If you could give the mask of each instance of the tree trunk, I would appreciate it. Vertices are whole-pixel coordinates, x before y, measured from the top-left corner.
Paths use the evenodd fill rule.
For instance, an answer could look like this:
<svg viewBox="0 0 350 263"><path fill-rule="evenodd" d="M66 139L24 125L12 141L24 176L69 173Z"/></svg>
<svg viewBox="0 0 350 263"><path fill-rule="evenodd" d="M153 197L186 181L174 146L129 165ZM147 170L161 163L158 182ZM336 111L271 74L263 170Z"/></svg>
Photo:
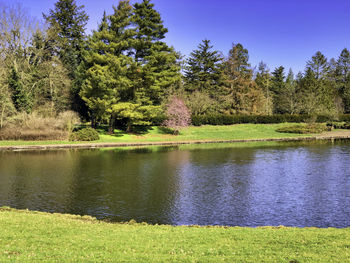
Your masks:
<svg viewBox="0 0 350 263"><path fill-rule="evenodd" d="M109 125L108 132L109 134L113 134L114 132L115 124L114 126L115 120L115 119L113 115L112 114L109 121Z"/></svg>
<svg viewBox="0 0 350 263"><path fill-rule="evenodd" d="M128 121L127 123L127 127L126 132L129 133L131 132L132 128L131 121Z"/></svg>
<svg viewBox="0 0 350 263"><path fill-rule="evenodd" d="M92 116L91 119L91 126L92 128L96 128L96 120L94 116Z"/></svg>
<svg viewBox="0 0 350 263"><path fill-rule="evenodd" d="M0 130L3 126L3 122L5 109L5 106L3 105L1 113L0 122Z"/></svg>

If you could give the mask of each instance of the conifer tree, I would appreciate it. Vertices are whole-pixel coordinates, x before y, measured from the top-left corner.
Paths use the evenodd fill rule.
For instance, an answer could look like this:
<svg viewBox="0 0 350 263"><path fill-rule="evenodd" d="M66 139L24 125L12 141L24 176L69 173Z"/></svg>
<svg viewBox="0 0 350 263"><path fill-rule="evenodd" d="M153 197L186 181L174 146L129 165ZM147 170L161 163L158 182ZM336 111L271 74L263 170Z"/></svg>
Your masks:
<svg viewBox="0 0 350 263"><path fill-rule="evenodd" d="M339 94L343 101L345 114L350 112L350 54L349 50L345 48L346 49L343 49L337 61L336 60L335 76L335 80L337 84L337 87Z"/></svg>
<svg viewBox="0 0 350 263"><path fill-rule="evenodd" d="M20 77L15 67L13 66L11 70L10 76L8 81L10 90L11 90L12 94L12 98L13 104L18 112L25 112L29 113L31 110L32 106L30 98L29 99L30 96L23 86L20 80Z"/></svg>
<svg viewBox="0 0 350 263"><path fill-rule="evenodd" d="M337 110L335 104L336 91L335 87L332 83L330 77L330 65L326 57L322 53L318 51L307 63L306 72L305 74L306 82L304 82L303 91L305 94L304 98L309 100L313 100L317 103L314 108L309 109L309 114L333 114ZM304 105L309 104L314 104L310 101L304 101ZM306 93L309 92L309 94Z"/></svg>
<svg viewBox="0 0 350 263"><path fill-rule="evenodd" d="M232 48L229 52L229 55L225 62L225 87L224 100L227 110L237 113L254 114L264 111L265 98L262 90L252 79L252 70L248 61L249 59L248 50L243 47L243 45L238 43L239 44L232 44Z"/></svg>
<svg viewBox="0 0 350 263"><path fill-rule="evenodd" d="M210 44L210 40L205 39L199 44L197 49L192 51L187 61L185 69L185 89L190 92L198 91L201 92L207 92L211 97L215 97L215 96L220 90L222 84L223 78L223 58L218 50L213 50L213 46Z"/></svg>
<svg viewBox="0 0 350 263"><path fill-rule="evenodd" d="M55 4L54 9L49 11L49 15L44 15L45 20L49 25L52 52L57 54L69 72L73 79L75 71L82 60L82 53L85 47L85 41L86 37L85 32L85 28L88 20L88 16L84 10L84 6L78 6L75 0L58 0Z"/></svg>
<svg viewBox="0 0 350 263"><path fill-rule="evenodd" d="M299 113L313 115L318 114L320 107L317 94L318 94L318 90L317 79L314 72L311 68L307 68L303 76L299 78L298 85L300 86L300 90L302 95L302 106Z"/></svg>
<svg viewBox="0 0 350 263"><path fill-rule="evenodd" d="M168 31L168 29L164 27L163 22L159 13L154 8L154 4L151 3L150 0L144 0L140 3L134 3L134 14L132 18L133 22L135 26L135 33L136 33L133 45L134 50L134 54L136 62L141 62L141 64L145 63L147 59L151 54L151 51L154 44L160 41L165 38L165 35ZM167 45L164 45L163 48L167 49Z"/></svg>
<svg viewBox="0 0 350 263"><path fill-rule="evenodd" d="M84 9L84 5L78 6L75 0L58 0L55 4L54 9L51 9L47 15L43 16L49 26L48 31L48 48L50 51L52 56L58 56L63 65L67 70L72 83L70 92L71 102L71 108L79 113L81 116L86 117L87 113L87 108L84 102L79 95L81 87L81 80L79 77L78 66L82 63L83 57L83 52L86 47L86 39L85 28L89 18Z"/></svg>
<svg viewBox="0 0 350 263"><path fill-rule="evenodd" d="M277 68L272 72L271 84L270 89L273 95L274 106L273 113L277 114L282 113L283 113L283 107L280 102L280 100L279 100L281 95L285 89L285 75L284 68L285 67L281 66Z"/></svg>
<svg viewBox="0 0 350 263"><path fill-rule="evenodd" d="M271 79L271 75L267 66L262 60L259 64L258 69L255 80L256 83L260 88L263 92L265 97L265 107L264 105L265 111L264 109L265 114L272 114L273 106L273 99L272 95L270 91Z"/></svg>
<svg viewBox="0 0 350 263"><path fill-rule="evenodd" d="M180 67L179 62L180 56L173 48L168 46L163 40L168 30L164 26L159 12L154 9L154 5L148 0L144 0L134 5L134 14L132 20L135 34L132 43L132 47L134 56L138 69L134 83L139 93L139 98L142 102L143 106L159 106L165 93L170 87L178 84L181 80Z"/></svg>
<svg viewBox="0 0 350 263"><path fill-rule="evenodd" d="M311 69L314 73L315 76L317 80L325 78L329 72L329 65L327 61L327 59L319 50L307 63L307 68Z"/></svg>
<svg viewBox="0 0 350 263"><path fill-rule="evenodd" d="M93 126L96 125L96 121L108 119L111 133L113 131L115 112L113 108L119 101L126 100L130 93L128 89L132 86L130 81L127 76L133 60L123 53L128 50L129 46L125 41L127 32L131 22L130 20L132 8L128 1L120 1L118 7L114 7L114 14L108 17L104 14L103 18L98 30L94 32L89 41L89 49L84 56L84 64L83 71L85 71L83 78L84 79L80 95L89 107Z"/></svg>
<svg viewBox="0 0 350 263"><path fill-rule="evenodd" d="M285 85L283 85L278 97L278 108L280 113L291 114L296 114L299 108L299 95L297 91L297 87L296 83L294 79L294 74L292 70L293 69L290 69L287 76L285 81Z"/></svg>

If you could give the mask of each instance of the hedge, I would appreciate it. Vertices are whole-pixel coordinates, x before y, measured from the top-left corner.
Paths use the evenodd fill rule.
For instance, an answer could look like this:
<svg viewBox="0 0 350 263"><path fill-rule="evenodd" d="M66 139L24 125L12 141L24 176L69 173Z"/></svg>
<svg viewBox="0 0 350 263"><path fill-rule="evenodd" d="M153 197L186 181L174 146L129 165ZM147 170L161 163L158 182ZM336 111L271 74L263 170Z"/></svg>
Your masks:
<svg viewBox="0 0 350 263"><path fill-rule="evenodd" d="M336 118L332 117L333 116L321 115L312 118L310 115L290 115L286 114L280 115L234 115L217 114L213 115L192 116L192 125L196 126L207 125L223 125L242 124L246 123L259 124L266 124L283 123L287 122L292 123L298 123L309 122L310 120L315 118L315 122L319 123L323 123L333 121L350 122L350 114L346 114L340 115Z"/></svg>

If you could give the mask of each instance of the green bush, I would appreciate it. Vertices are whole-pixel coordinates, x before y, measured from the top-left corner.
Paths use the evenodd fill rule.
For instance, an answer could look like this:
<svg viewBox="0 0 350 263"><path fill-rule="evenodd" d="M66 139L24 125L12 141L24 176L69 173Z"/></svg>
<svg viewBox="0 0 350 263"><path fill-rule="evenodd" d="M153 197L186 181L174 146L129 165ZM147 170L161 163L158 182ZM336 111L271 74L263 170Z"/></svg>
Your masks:
<svg viewBox="0 0 350 263"><path fill-rule="evenodd" d="M93 141L98 140L100 139L99 134L95 129L91 128L85 128L78 131L72 133L70 137L70 141Z"/></svg>
<svg viewBox="0 0 350 263"><path fill-rule="evenodd" d="M306 134L308 134L321 133L325 131L329 131L333 128L324 124L309 124L307 125L296 125L284 127L280 128L276 130L277 132L286 133Z"/></svg>

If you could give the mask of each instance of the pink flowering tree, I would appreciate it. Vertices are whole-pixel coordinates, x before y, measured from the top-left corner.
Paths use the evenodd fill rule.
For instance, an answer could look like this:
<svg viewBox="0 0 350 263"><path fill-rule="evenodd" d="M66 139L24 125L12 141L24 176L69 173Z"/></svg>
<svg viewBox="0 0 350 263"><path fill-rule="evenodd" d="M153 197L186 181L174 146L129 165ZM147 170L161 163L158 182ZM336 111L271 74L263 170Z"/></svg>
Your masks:
<svg viewBox="0 0 350 263"><path fill-rule="evenodd" d="M174 97L171 97L169 103L167 104L166 113L167 119L163 124L164 126L173 130L175 135L178 135L181 128L188 127L191 123L191 114L188 108L182 99L176 96L172 96Z"/></svg>

